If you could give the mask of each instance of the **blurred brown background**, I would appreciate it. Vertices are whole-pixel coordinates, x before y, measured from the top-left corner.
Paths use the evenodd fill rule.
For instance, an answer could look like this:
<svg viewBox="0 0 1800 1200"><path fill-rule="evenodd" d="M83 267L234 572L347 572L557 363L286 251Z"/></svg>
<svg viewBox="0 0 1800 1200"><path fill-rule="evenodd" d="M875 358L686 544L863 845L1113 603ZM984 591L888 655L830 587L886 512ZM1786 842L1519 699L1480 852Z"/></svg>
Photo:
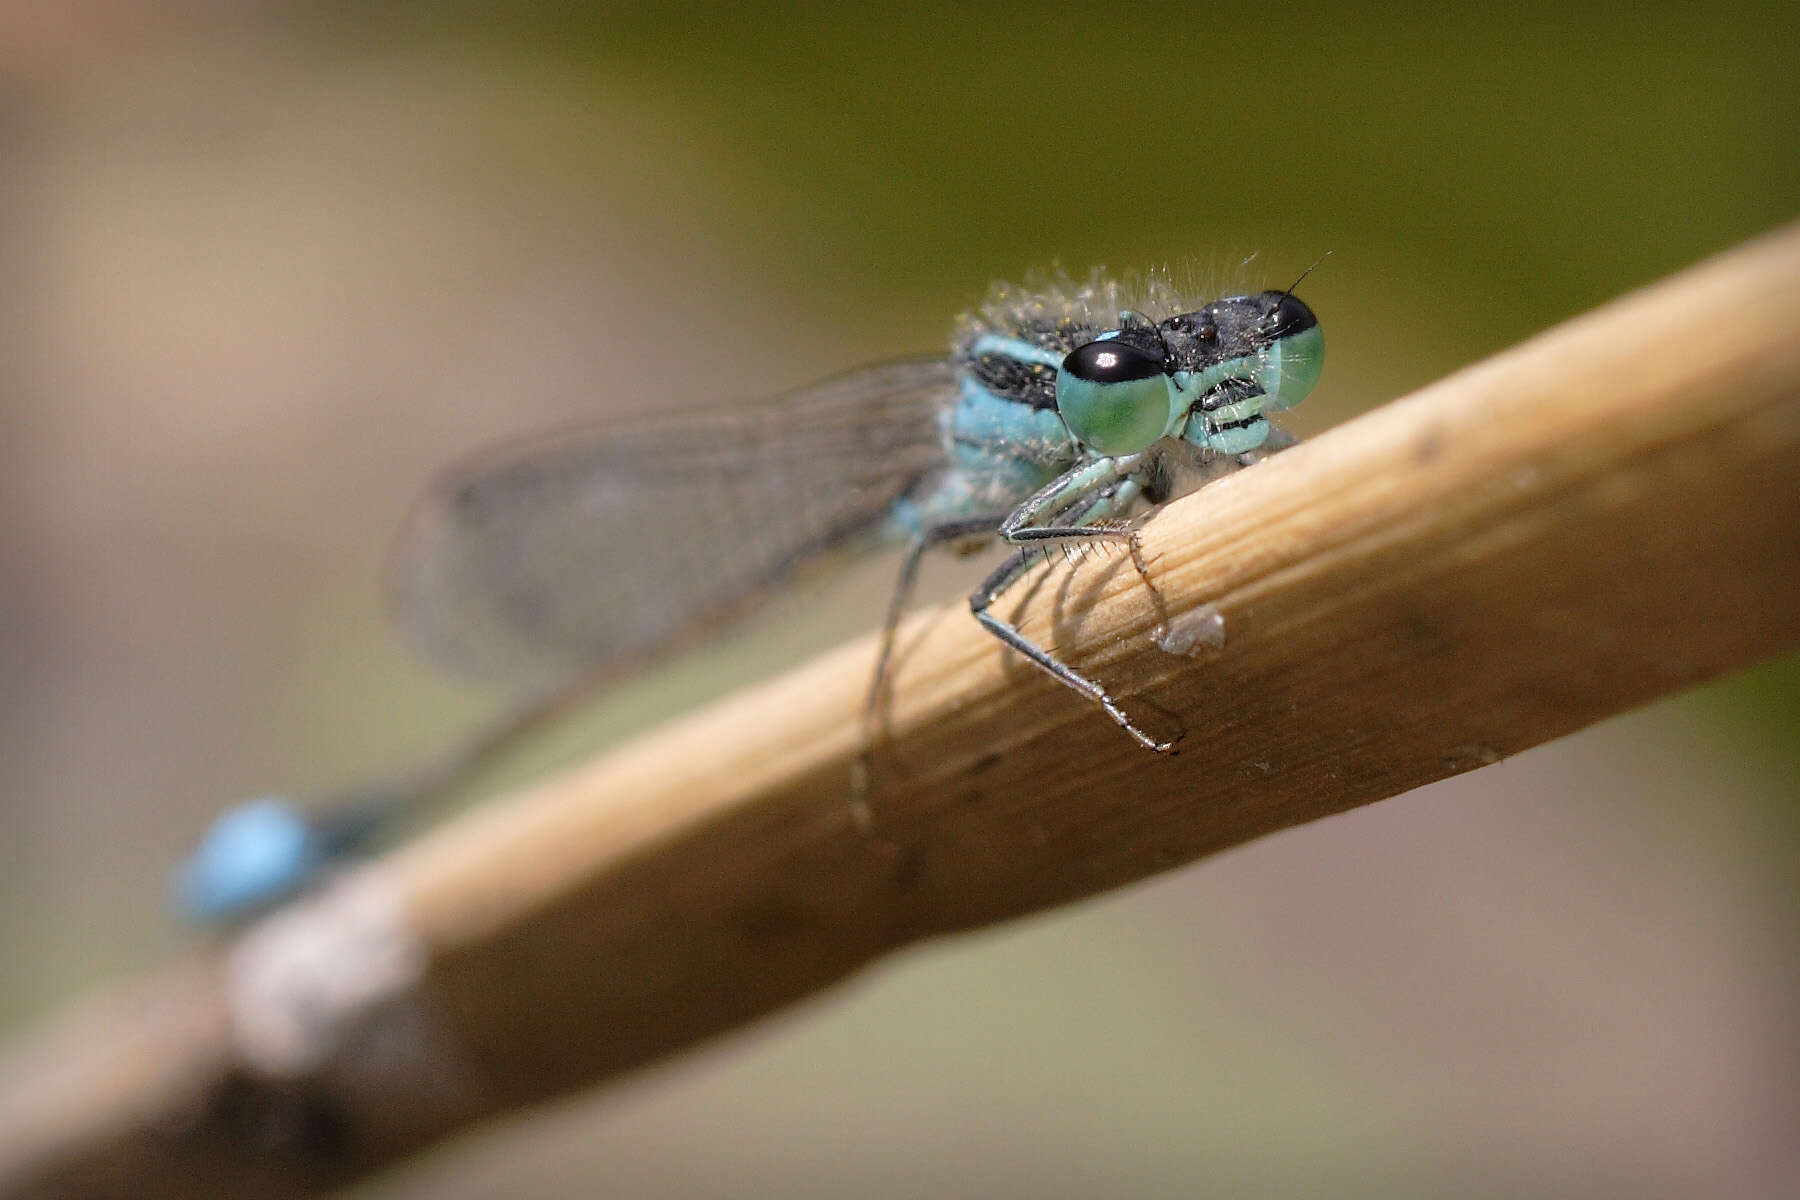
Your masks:
<svg viewBox="0 0 1800 1200"><path fill-rule="evenodd" d="M271 788L313 793L436 746L495 702L416 663L384 624L380 580L390 533L435 468L488 438L601 414L762 394L883 356L936 349L989 282L1050 264L1175 267L1275 287L1332 250L1306 291L1332 342L1324 383L1293 425L1314 432L1587 307L1792 217L1800 194L1793 11L1776 5L1513 9L1370 6L848 7L80 1L0 4L0 1018L10 1030L89 986L151 963L192 937L161 907L166 870L221 804ZM602 1092L465 1139L361 1190L367 1197L997 1195L1776 1196L1800 1176L1800 973L1795 964L1800 665L1788 661L1663 704L1467 777L1269 840L1094 904L912 953L806 1009ZM860 572L804 634L782 615L600 705L573 752L875 623L890 566Z"/></svg>

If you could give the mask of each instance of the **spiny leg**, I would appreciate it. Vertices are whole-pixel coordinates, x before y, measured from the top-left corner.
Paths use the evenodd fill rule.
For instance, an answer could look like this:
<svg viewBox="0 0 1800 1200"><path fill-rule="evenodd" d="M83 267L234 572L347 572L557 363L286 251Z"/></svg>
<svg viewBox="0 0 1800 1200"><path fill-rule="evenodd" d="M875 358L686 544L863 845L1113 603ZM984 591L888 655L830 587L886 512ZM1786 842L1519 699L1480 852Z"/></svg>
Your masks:
<svg viewBox="0 0 1800 1200"><path fill-rule="evenodd" d="M1038 543L1063 547L1083 547L1108 543L1124 545L1140 578L1160 603L1160 591L1149 574L1136 528L1126 521L1097 521L1091 525L1063 525L1017 529L1005 538L1009 542L1029 548ZM1109 502L1112 497L1100 497L1101 502Z"/></svg>
<svg viewBox="0 0 1800 1200"><path fill-rule="evenodd" d="M853 821L860 831L867 832L873 822L867 799L871 760L878 727L878 713L894 651L898 626L915 585L923 556L931 547L979 535L994 536L1008 513L992 513L948 521L927 527L914 537L908 545L882 628L876 664L865 699L861 724L860 745L852 761L850 809Z"/></svg>
<svg viewBox="0 0 1800 1200"><path fill-rule="evenodd" d="M1140 729L1110 696L1100 684L1061 662L1025 637L1015 626L992 613L990 607L1003 591L1029 571L1033 555L1027 550L1022 550L1012 556L989 576L970 598L971 610L978 621L992 634L1064 684L1100 706L1127 733L1142 746L1160 754L1173 748L1174 740L1160 740Z"/></svg>
<svg viewBox="0 0 1800 1200"><path fill-rule="evenodd" d="M1149 575L1135 526L1122 518L1140 497L1159 495L1166 486L1165 464L1160 456L1148 453L1122 458L1100 459L1076 466L1040 490L1002 520L998 532L1003 539L1016 545L1044 544L1046 556L1052 543L1065 549L1105 544L1124 544L1136 571L1160 604L1160 593Z"/></svg>
<svg viewBox="0 0 1800 1200"><path fill-rule="evenodd" d="M1119 518L1142 493L1138 476L1155 473L1155 460L1144 455L1117 459L1102 459L1079 465L1035 494L1002 522L999 533L1009 542L1024 547L994 571L970 597L971 612L988 631L1073 690L1101 706L1117 724L1144 747L1166 753L1175 743L1159 740L1139 728L1100 684L1061 662L990 610L1001 594L1029 570L1032 546L1114 543L1127 545L1137 571L1154 592L1134 529Z"/></svg>

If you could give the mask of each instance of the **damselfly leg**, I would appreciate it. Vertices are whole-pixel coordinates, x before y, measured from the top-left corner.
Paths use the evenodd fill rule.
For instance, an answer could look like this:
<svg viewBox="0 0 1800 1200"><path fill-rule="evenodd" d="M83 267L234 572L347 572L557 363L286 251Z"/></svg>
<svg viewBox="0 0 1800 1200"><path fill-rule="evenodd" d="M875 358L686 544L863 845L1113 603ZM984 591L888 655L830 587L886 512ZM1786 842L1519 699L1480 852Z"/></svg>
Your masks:
<svg viewBox="0 0 1800 1200"><path fill-rule="evenodd" d="M1022 548L988 576L969 598L973 615L988 631L1068 687L1097 704L1141 746L1160 753L1169 751L1178 739L1160 740L1139 727L1101 684L1054 657L992 611L992 604L1027 572L1033 559L1032 549L1109 544L1125 547L1140 578L1159 602L1160 596L1143 560L1137 532L1123 517L1144 491L1144 477L1155 474L1154 456L1143 454L1119 458L1103 458L1073 468L1031 497L1000 525L1000 537Z"/></svg>

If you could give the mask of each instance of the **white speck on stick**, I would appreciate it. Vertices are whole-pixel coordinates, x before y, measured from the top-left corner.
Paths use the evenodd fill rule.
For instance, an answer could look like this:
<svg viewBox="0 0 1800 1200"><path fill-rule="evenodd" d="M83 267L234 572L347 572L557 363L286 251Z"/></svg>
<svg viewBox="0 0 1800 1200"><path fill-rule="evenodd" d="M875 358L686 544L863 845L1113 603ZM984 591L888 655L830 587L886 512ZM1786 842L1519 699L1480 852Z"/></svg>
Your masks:
<svg viewBox="0 0 1800 1200"><path fill-rule="evenodd" d="M373 866L345 874L317 894L275 914L243 935L226 963L226 994L240 1052L250 1066L274 1076L295 1076L312 1070L331 1056L369 1013L417 983L426 965L425 947L408 928L401 899L382 869Z"/></svg>

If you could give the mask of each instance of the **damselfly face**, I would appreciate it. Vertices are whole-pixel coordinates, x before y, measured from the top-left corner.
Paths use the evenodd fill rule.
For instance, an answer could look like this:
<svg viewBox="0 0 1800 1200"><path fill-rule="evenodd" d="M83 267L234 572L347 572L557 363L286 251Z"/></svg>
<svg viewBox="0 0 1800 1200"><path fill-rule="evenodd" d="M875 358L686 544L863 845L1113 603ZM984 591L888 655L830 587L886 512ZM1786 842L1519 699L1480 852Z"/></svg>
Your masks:
<svg viewBox="0 0 1800 1200"><path fill-rule="evenodd" d="M1092 451L1105 456L1135 455L1165 437L1181 435L1211 450L1236 453L1260 444L1268 426L1256 427L1264 410L1288 408L1309 393L1322 368L1323 342L1316 318L1307 306L1289 292L1272 292L1216 300L1203 308L1153 323L1131 313L1121 314L1123 325L1068 353L1057 370L1056 406L1070 432ZM1192 423L1191 413L1214 411L1229 393L1234 427L1220 436L1219 421Z"/></svg>

